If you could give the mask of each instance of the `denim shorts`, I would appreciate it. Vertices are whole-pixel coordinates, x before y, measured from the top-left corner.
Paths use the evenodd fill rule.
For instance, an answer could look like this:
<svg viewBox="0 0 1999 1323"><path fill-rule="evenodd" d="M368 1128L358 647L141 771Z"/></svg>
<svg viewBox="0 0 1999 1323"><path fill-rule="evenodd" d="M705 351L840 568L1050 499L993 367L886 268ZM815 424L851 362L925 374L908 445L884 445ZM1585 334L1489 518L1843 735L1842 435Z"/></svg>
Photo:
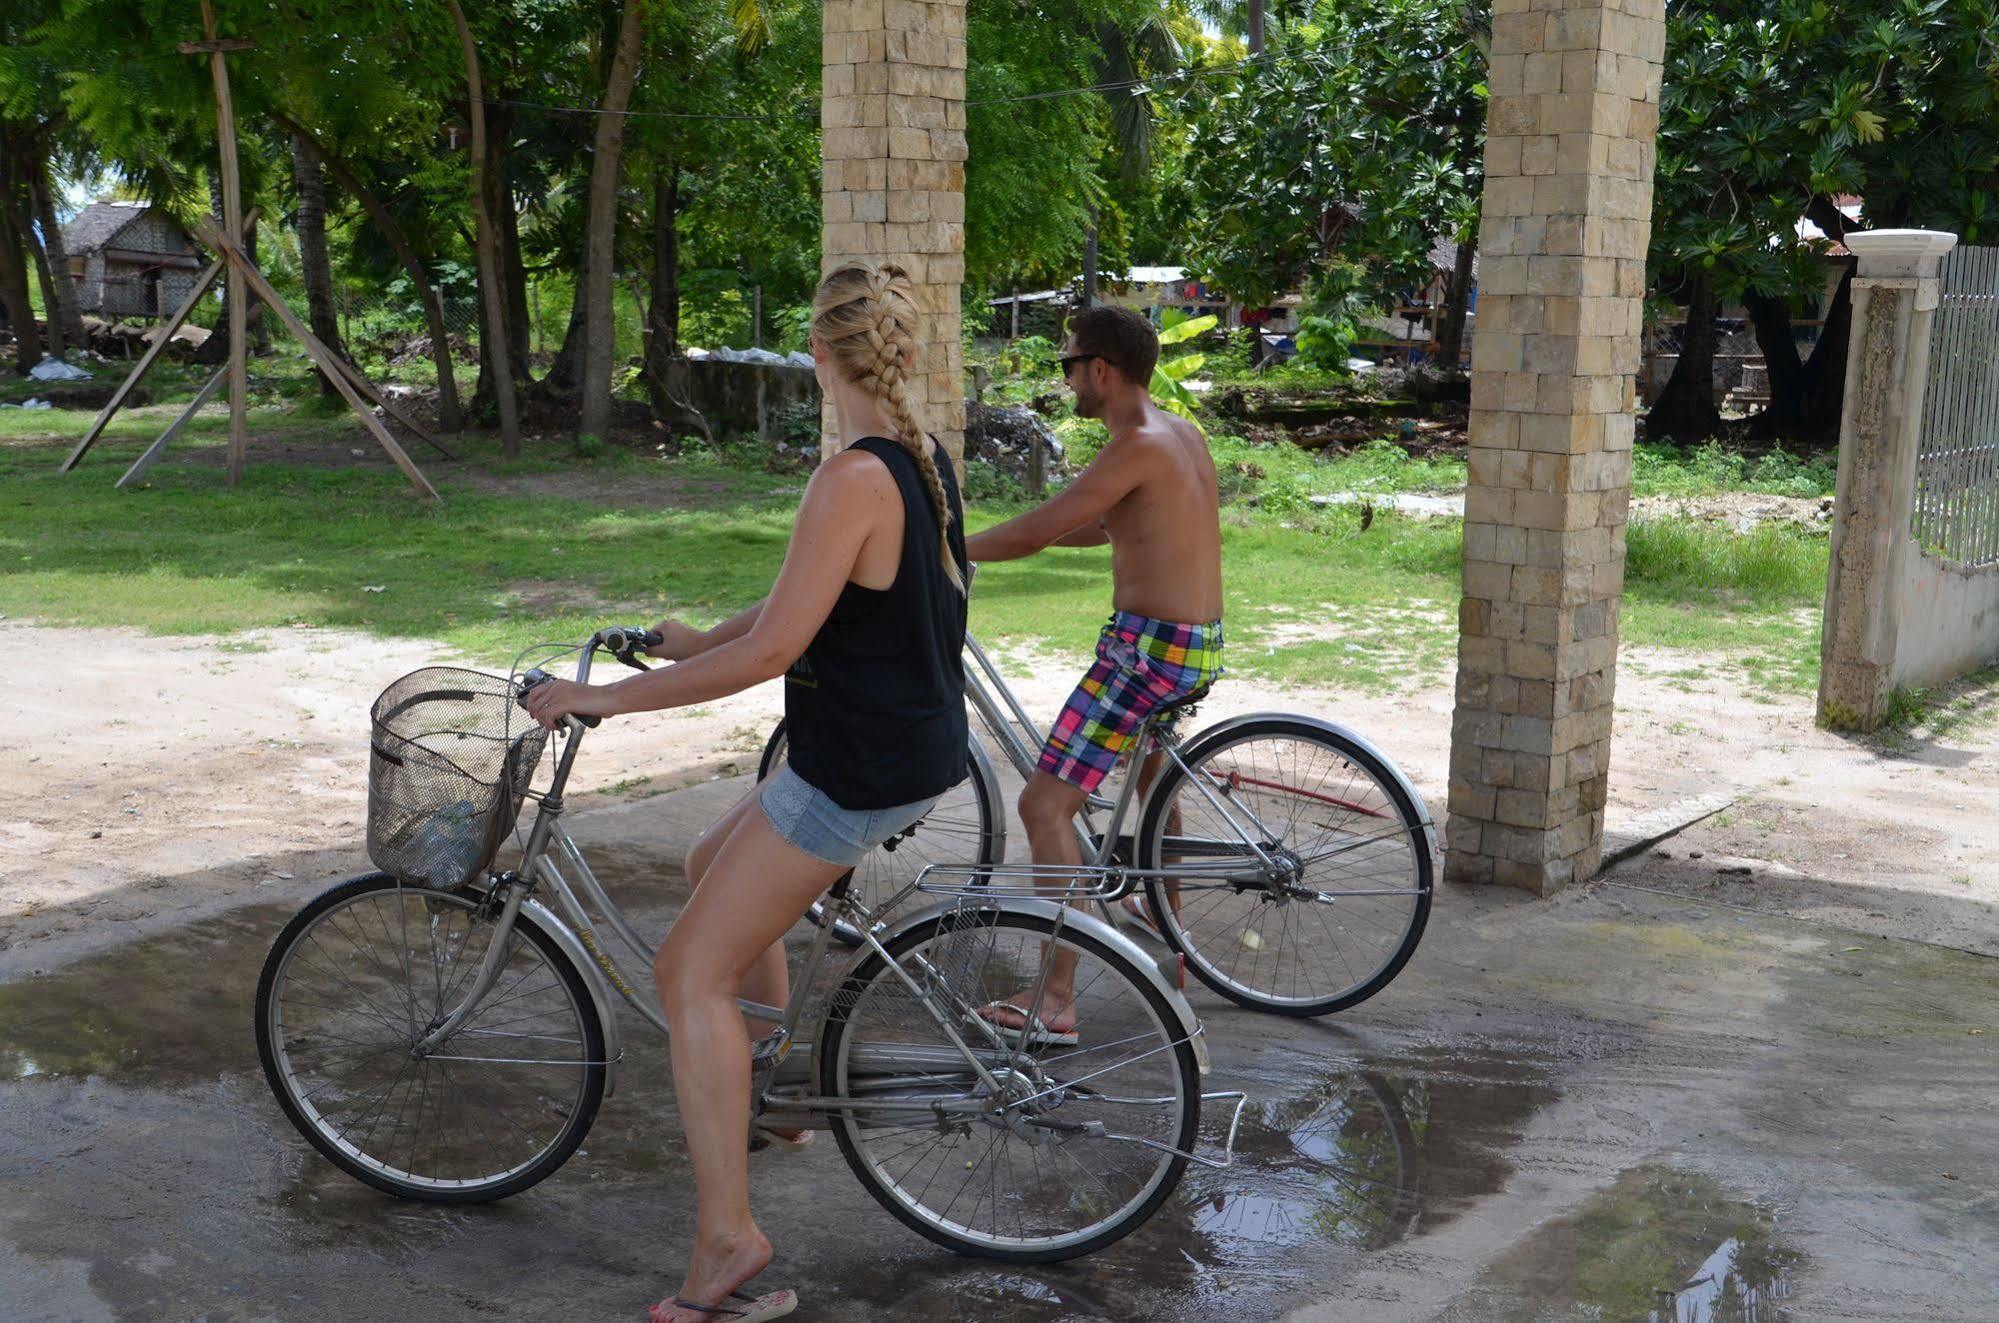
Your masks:
<svg viewBox="0 0 1999 1323"><path fill-rule="evenodd" d="M903 805L875 810L844 809L796 773L787 763L774 772L759 794L759 804L775 832L790 845L826 863L850 868L859 864L872 850L920 821L936 804L942 795Z"/></svg>

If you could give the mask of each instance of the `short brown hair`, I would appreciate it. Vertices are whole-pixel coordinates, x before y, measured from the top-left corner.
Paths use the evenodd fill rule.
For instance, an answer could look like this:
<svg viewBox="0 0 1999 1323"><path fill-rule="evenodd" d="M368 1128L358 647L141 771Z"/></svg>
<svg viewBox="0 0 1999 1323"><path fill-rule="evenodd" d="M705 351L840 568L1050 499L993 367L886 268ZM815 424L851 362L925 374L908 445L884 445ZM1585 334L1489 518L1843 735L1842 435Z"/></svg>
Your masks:
<svg viewBox="0 0 1999 1323"><path fill-rule="evenodd" d="M1068 327L1078 352L1097 356L1116 369L1127 382L1148 386L1159 355L1159 341L1156 333L1145 317L1130 308L1098 304L1085 309L1071 317Z"/></svg>

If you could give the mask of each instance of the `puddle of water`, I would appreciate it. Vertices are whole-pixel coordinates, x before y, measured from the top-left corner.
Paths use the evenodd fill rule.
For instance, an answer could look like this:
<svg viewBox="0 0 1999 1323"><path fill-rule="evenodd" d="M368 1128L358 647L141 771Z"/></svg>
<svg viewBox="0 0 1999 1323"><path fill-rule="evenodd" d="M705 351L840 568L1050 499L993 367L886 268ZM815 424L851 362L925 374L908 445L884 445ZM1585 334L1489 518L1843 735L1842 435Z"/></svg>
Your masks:
<svg viewBox="0 0 1999 1323"><path fill-rule="evenodd" d="M1802 1256L1785 1245L1770 1210L1729 1196L1718 1183L1700 1174L1652 1164L1622 1173L1614 1184L1570 1215L1552 1220L1490 1268L1465 1301L1443 1316L1450 1323L1522 1323L1554 1318L1620 1319L1657 1323L1785 1323L1793 1316L1783 1307Z"/></svg>
<svg viewBox="0 0 1999 1323"><path fill-rule="evenodd" d="M1276 1083L1259 1099L1255 1084L1237 1141L1235 1168L1190 1173L1182 1203L1191 1211L1193 1229L1207 1244L1194 1257L1215 1266L1248 1266L1290 1247L1321 1242L1374 1251L1448 1221L1475 1199L1501 1188L1512 1170L1503 1153L1519 1140L1525 1119L1558 1095L1535 1066L1496 1056L1450 1057L1435 1055L1324 1075L1301 1091Z"/></svg>
<svg viewBox="0 0 1999 1323"><path fill-rule="evenodd" d="M107 1078L164 1085L182 1084L257 1069L251 1017L257 977L271 941L292 911L287 907L252 907L140 941L46 975L0 985L0 1080Z"/></svg>

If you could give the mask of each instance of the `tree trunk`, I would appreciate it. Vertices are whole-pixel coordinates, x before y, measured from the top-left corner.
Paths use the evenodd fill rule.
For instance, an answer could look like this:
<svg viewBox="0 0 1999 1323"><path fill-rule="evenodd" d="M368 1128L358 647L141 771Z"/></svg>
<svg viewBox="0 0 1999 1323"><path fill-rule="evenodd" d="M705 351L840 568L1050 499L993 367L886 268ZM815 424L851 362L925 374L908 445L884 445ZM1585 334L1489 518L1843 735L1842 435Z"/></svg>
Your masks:
<svg viewBox="0 0 1999 1323"><path fill-rule="evenodd" d="M1082 288L1079 307L1087 308L1097 303L1098 284L1099 238L1096 208L1092 206L1089 210L1090 222L1086 231L1083 257Z"/></svg>
<svg viewBox="0 0 1999 1323"><path fill-rule="evenodd" d="M87 337L82 326L80 304L74 281L68 268L68 258L53 204L53 194L45 167L30 175L31 204L42 233L56 298L52 314L62 330L63 339L72 345L81 348L87 346Z"/></svg>
<svg viewBox="0 0 1999 1323"><path fill-rule="evenodd" d="M595 130L588 206L584 270L588 292L587 333L584 348L579 434L605 437L608 433L615 322L612 289L622 132L636 71L643 7L642 0L624 0L616 47L607 76L605 94Z"/></svg>
<svg viewBox="0 0 1999 1323"><path fill-rule="evenodd" d="M517 383L530 383L533 379L529 356L529 318L526 294L526 276L515 204L507 169L507 145L511 136L511 110L498 106L491 113L487 138L488 162L488 206L494 221L512 376Z"/></svg>
<svg viewBox="0 0 1999 1323"><path fill-rule="evenodd" d="M1770 395L1769 405L1754 419L1755 435L1770 438L1795 438L1802 420L1802 402L1805 379L1804 365L1797 352L1789 307L1785 301L1748 290L1743 297L1765 365Z"/></svg>
<svg viewBox="0 0 1999 1323"><path fill-rule="evenodd" d="M537 384L537 397L545 402L571 405L575 403L582 379L584 348L587 337L587 290L580 278L575 283L571 306L562 341L547 373Z"/></svg>
<svg viewBox="0 0 1999 1323"><path fill-rule="evenodd" d="M58 302L46 253L26 213L14 198L9 198L6 203L14 229L21 235L25 251L32 265L46 314L42 326L46 355L61 359L66 349L65 338L56 314Z"/></svg>
<svg viewBox="0 0 1999 1323"><path fill-rule="evenodd" d="M1806 367L1801 403L1800 440L1835 445L1839 439L1845 379L1849 357L1852 306L1851 287L1856 268L1849 264L1831 305L1817 343Z"/></svg>
<svg viewBox="0 0 1999 1323"><path fill-rule="evenodd" d="M1670 438L1687 444L1706 440L1719 429L1720 417L1714 402L1713 369L1715 343L1715 301L1710 277L1702 272L1691 277L1686 320L1680 354L1671 378L1646 417L1646 436L1654 441Z"/></svg>
<svg viewBox="0 0 1999 1323"><path fill-rule="evenodd" d="M296 223L302 271L308 301L308 323L314 334L336 355L351 362L340 335L325 228L326 200L323 173L317 158L310 152L300 134L291 134L293 171L299 198ZM323 372L319 374L321 395L339 399L340 391Z"/></svg>
<svg viewBox="0 0 1999 1323"><path fill-rule="evenodd" d="M1247 0L1247 44L1249 52L1253 55L1261 55L1265 48L1265 0Z"/></svg>
<svg viewBox="0 0 1999 1323"><path fill-rule="evenodd" d="M473 193L475 202L476 244L482 305L490 332L482 332L482 355L492 366L504 457L518 459L521 448L514 384L508 354L504 351L505 327L492 220L486 207L484 102L475 43L458 0L445 0L458 32L467 74L469 117L472 137L471 154L474 165Z"/></svg>
<svg viewBox="0 0 1999 1323"><path fill-rule="evenodd" d="M438 291L400 224L375 193L364 184L345 161L325 148L307 129L281 111L272 113L275 120L302 142L340 186L366 212L374 226L398 258L422 304L439 381L439 424L445 431L457 431L464 426L462 408L456 386L447 329Z"/></svg>
<svg viewBox="0 0 1999 1323"><path fill-rule="evenodd" d="M15 359L17 371L24 375L42 358L38 329L30 298L28 270L22 240L4 209L0 209L0 304L4 304L9 326L15 337Z"/></svg>
<svg viewBox="0 0 1999 1323"><path fill-rule="evenodd" d="M678 417L682 406L668 394L667 383L672 364L679 356L680 305L677 218L679 207L679 170L677 164L661 164L655 168L653 183L653 267L651 279L646 362L649 393L654 419L668 422Z"/></svg>
<svg viewBox="0 0 1999 1323"><path fill-rule="evenodd" d="M1473 266L1476 249L1476 239L1472 238L1457 244L1454 267L1437 335L1436 366L1440 371L1454 375L1460 373L1464 334L1473 280Z"/></svg>

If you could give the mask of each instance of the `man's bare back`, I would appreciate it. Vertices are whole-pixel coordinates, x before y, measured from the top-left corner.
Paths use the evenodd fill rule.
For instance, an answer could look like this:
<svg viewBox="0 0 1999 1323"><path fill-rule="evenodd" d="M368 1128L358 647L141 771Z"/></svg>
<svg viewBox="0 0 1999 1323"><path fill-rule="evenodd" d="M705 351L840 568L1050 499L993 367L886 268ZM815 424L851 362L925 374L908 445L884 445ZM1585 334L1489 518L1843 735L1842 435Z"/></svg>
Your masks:
<svg viewBox="0 0 1999 1323"><path fill-rule="evenodd" d="M1223 612L1217 472L1202 433L1187 420L1148 405L1144 424L1122 435L1114 434L1104 453L1119 447L1135 450L1141 476L1135 486L1101 517L1112 548L1113 600L1116 609L1163 620L1197 623L1219 620Z"/></svg>

